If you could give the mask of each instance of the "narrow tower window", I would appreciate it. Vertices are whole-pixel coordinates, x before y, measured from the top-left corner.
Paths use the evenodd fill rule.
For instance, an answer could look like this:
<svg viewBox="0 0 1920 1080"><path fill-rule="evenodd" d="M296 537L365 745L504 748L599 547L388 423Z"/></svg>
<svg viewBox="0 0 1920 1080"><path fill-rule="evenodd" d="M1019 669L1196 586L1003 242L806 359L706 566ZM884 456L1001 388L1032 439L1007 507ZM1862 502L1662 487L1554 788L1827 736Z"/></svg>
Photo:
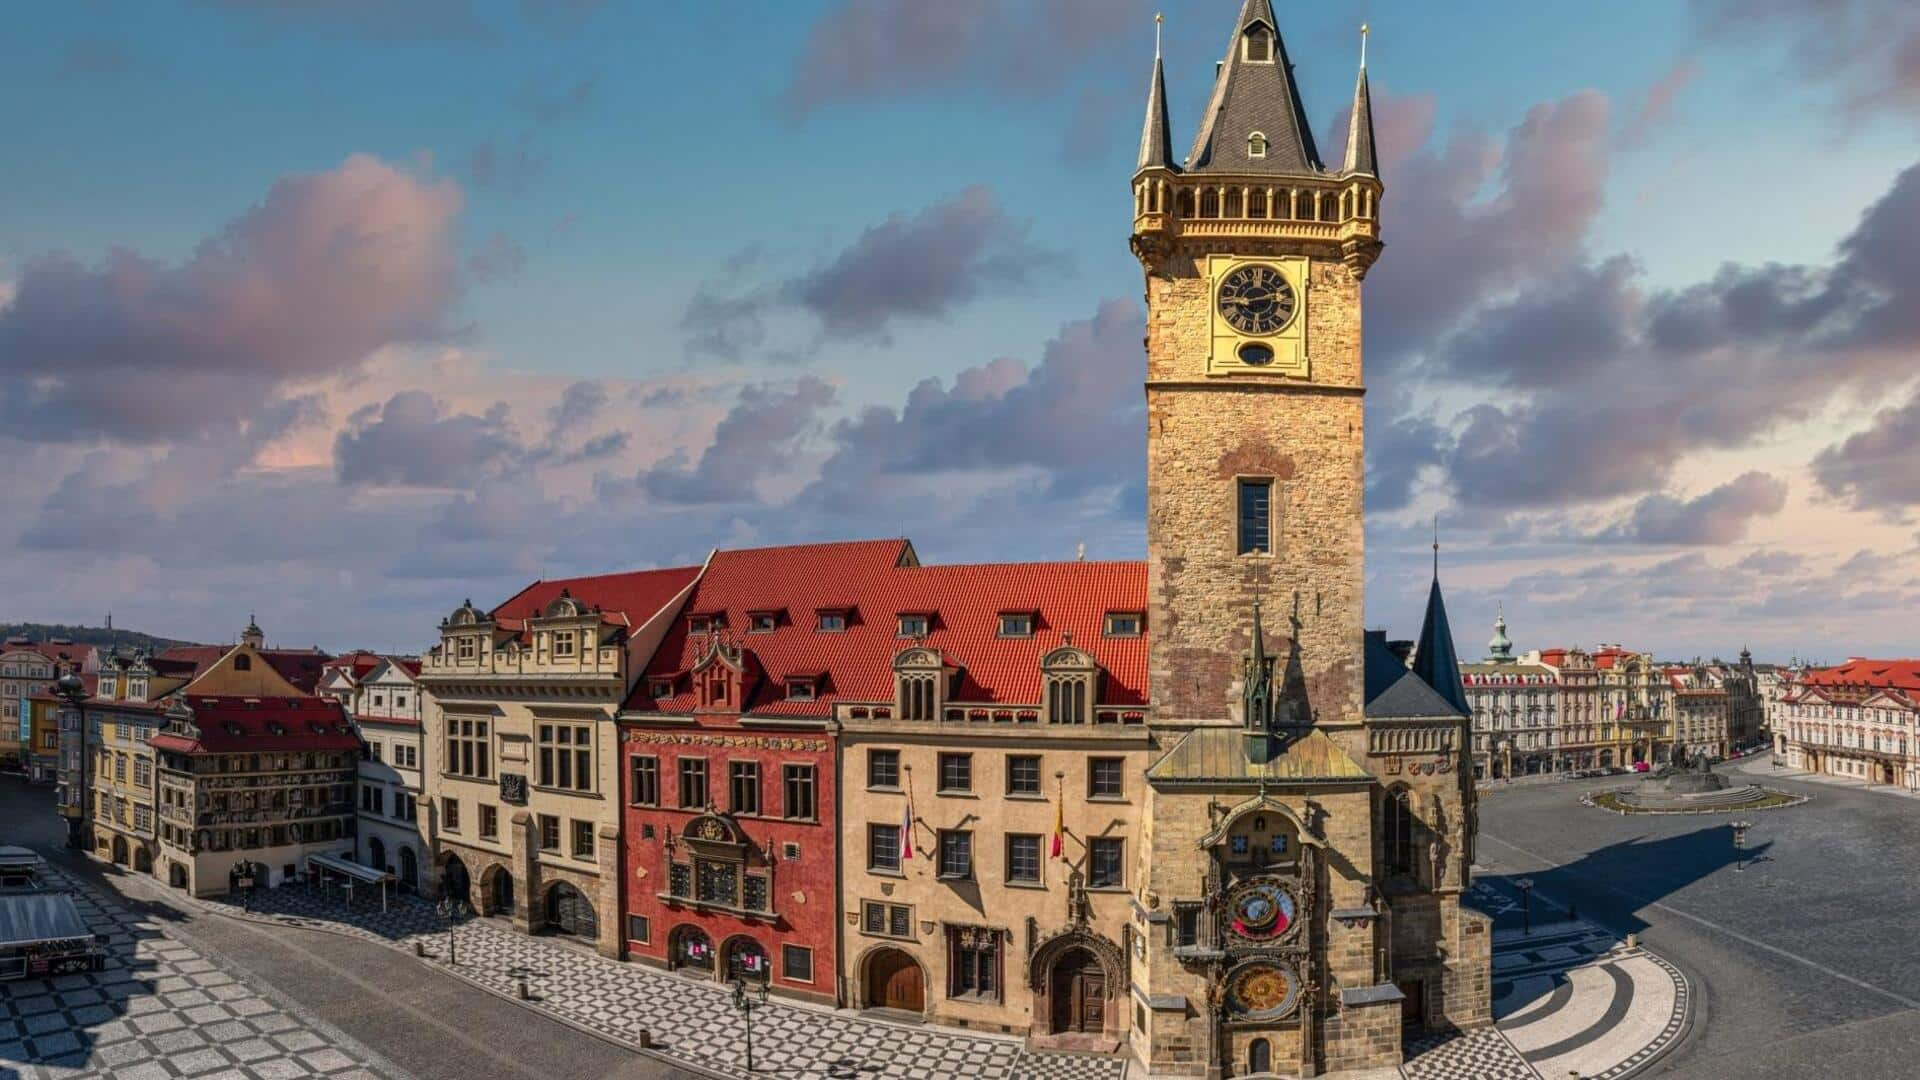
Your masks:
<svg viewBox="0 0 1920 1080"><path fill-rule="evenodd" d="M1263 133L1256 131L1249 136L1248 145L1248 153L1250 158L1260 159L1267 155L1268 142Z"/></svg>
<svg viewBox="0 0 1920 1080"><path fill-rule="evenodd" d="M1240 554L1272 554L1271 531L1271 507L1272 479L1243 479L1238 482L1239 537L1238 550Z"/></svg>
<svg viewBox="0 0 1920 1080"><path fill-rule="evenodd" d="M1272 63L1272 38L1264 28L1254 28L1245 37L1244 57L1248 62L1259 63Z"/></svg>

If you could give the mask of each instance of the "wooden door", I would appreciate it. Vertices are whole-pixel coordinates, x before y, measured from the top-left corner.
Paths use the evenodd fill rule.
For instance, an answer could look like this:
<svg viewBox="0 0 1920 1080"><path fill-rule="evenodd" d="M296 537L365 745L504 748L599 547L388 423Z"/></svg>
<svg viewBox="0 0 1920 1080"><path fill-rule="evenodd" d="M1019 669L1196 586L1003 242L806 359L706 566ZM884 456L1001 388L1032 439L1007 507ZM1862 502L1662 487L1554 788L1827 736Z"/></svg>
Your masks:
<svg viewBox="0 0 1920 1080"><path fill-rule="evenodd" d="M1403 1004L1402 1015L1403 1027L1417 1029L1423 1028L1425 1024L1424 994L1426 985L1425 980L1412 980L1398 985L1403 994Z"/></svg>
<svg viewBox="0 0 1920 1080"><path fill-rule="evenodd" d="M877 953L869 964L869 1005L879 1007L917 1013L924 1011L924 979L921 969L911 957L901 951L889 949Z"/></svg>
<svg viewBox="0 0 1920 1080"><path fill-rule="evenodd" d="M1083 951L1074 951L1056 962L1051 981L1051 1020L1054 1033L1101 1033L1104 1029L1106 998L1105 973L1095 958Z"/></svg>

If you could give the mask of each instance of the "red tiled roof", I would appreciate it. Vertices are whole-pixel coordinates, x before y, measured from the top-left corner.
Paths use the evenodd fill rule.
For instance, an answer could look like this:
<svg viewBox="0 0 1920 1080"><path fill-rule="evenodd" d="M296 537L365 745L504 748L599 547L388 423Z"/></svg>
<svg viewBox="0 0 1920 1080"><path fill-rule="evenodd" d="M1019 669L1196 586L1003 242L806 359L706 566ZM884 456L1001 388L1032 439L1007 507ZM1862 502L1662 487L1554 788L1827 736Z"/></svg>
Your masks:
<svg viewBox="0 0 1920 1080"><path fill-rule="evenodd" d="M196 739L163 732L149 737L149 743L159 749L185 753L286 752L325 750L359 750L360 744L338 703L322 698L270 698L196 697L187 701L200 736Z"/></svg>
<svg viewBox="0 0 1920 1080"><path fill-rule="evenodd" d="M0 645L0 653L20 651L34 652L53 663L68 663L77 667L85 662L86 656L96 648L91 645L10 640Z"/></svg>
<svg viewBox="0 0 1920 1080"><path fill-rule="evenodd" d="M346 670L354 681L360 680L378 666L382 659L378 654L362 650L356 650L328 661L322 665L323 671L329 673L336 670Z"/></svg>
<svg viewBox="0 0 1920 1080"><path fill-rule="evenodd" d="M893 699L893 659L913 642L897 636L899 614L932 615L925 644L963 672L948 700L967 703L1038 705L1041 699L1040 659L1071 635L1074 645L1092 654L1105 671L1099 704L1145 706L1147 638L1103 636L1105 614L1146 612L1146 565L1137 561L918 566L904 539L716 552L696 587L687 612L723 613L725 631L767 674L745 705L747 712L763 715L829 715L836 701L884 702ZM677 619L626 706L633 711L691 712L695 704L691 688L679 679L675 695L656 701L651 694L651 678L681 674L696 664L707 649L706 635L692 635L685 617ZM1032 637L1000 638L998 616L1004 612L1037 612ZM825 675L813 702L785 701L786 678ZM781 610L788 615L772 632L750 633L748 613ZM819 632L816 613L821 609L853 611L844 631Z"/></svg>
<svg viewBox="0 0 1920 1080"><path fill-rule="evenodd" d="M1801 677L1800 682L1809 686L1857 687L1891 687L1906 690L1920 691L1920 659L1890 659L1884 660L1857 658L1835 667L1808 669Z"/></svg>
<svg viewBox="0 0 1920 1080"><path fill-rule="evenodd" d="M53 692L53 684L49 682L38 687L28 695L31 699L46 702L61 702L65 700ZM77 672L73 673L82 681L87 698L92 699L97 695L98 685L98 678L96 674Z"/></svg>
<svg viewBox="0 0 1920 1080"><path fill-rule="evenodd" d="M230 646L191 645L170 647L154 656L156 671L161 670L157 662L167 662L180 676L189 678L197 676L229 652Z"/></svg>
<svg viewBox="0 0 1920 1080"><path fill-rule="evenodd" d="M590 608L597 607L609 621L637 627L650 619L700 574L700 567L677 567L536 582L492 610L491 615L503 629L522 631L527 619L540 617L550 603L564 591Z"/></svg>

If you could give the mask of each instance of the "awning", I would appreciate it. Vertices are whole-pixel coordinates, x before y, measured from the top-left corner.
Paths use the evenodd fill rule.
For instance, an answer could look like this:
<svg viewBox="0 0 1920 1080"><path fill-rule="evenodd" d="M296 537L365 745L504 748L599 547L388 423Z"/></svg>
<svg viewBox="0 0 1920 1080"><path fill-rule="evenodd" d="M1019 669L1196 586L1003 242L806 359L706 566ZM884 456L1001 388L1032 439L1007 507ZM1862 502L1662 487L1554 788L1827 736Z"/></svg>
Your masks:
<svg viewBox="0 0 1920 1080"><path fill-rule="evenodd" d="M63 893L34 892L30 893L0 894L0 947L13 947L79 939L92 940L93 934L80 914L70 895Z"/></svg>
<svg viewBox="0 0 1920 1080"><path fill-rule="evenodd" d="M345 858L321 854L308 855L308 863L312 866L342 874L355 880L372 884L392 882L396 879L392 874L371 868Z"/></svg>

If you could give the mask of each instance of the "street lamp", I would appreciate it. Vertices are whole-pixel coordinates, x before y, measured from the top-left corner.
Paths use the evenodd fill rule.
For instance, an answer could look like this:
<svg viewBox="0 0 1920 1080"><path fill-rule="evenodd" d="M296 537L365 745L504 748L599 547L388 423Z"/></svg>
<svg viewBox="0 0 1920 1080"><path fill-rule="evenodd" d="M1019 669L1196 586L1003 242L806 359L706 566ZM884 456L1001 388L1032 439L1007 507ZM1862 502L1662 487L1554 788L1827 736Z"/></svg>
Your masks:
<svg viewBox="0 0 1920 1080"><path fill-rule="evenodd" d="M1523 936L1530 936L1530 896L1535 884L1531 878L1521 877L1514 882L1515 886L1521 891L1523 900Z"/></svg>
<svg viewBox="0 0 1920 1080"><path fill-rule="evenodd" d="M448 958L450 966L457 966L456 938L455 933L459 921L464 919L472 912L466 901L449 896L441 899L436 906L436 911L447 924L448 940Z"/></svg>
<svg viewBox="0 0 1920 1080"><path fill-rule="evenodd" d="M1730 823L1733 843L1736 853L1735 872L1744 872L1744 852L1747 834L1752 825L1744 819Z"/></svg>
<svg viewBox="0 0 1920 1080"><path fill-rule="evenodd" d="M69 831L68 848L75 850L82 850L85 825L88 810L87 800L89 795L87 780L89 761L84 702L87 696L84 682L70 670L58 678L53 685L53 692L78 713L79 751L77 766L79 785L79 797L76 807L77 813L68 820Z"/></svg>
<svg viewBox="0 0 1920 1080"><path fill-rule="evenodd" d="M746 1039L746 1072L755 1072L752 1051L752 1034L751 1013L768 1002L769 990L766 982L758 980L748 980L742 977L735 977L731 983L732 992L731 1003L741 1014L745 1023Z"/></svg>

